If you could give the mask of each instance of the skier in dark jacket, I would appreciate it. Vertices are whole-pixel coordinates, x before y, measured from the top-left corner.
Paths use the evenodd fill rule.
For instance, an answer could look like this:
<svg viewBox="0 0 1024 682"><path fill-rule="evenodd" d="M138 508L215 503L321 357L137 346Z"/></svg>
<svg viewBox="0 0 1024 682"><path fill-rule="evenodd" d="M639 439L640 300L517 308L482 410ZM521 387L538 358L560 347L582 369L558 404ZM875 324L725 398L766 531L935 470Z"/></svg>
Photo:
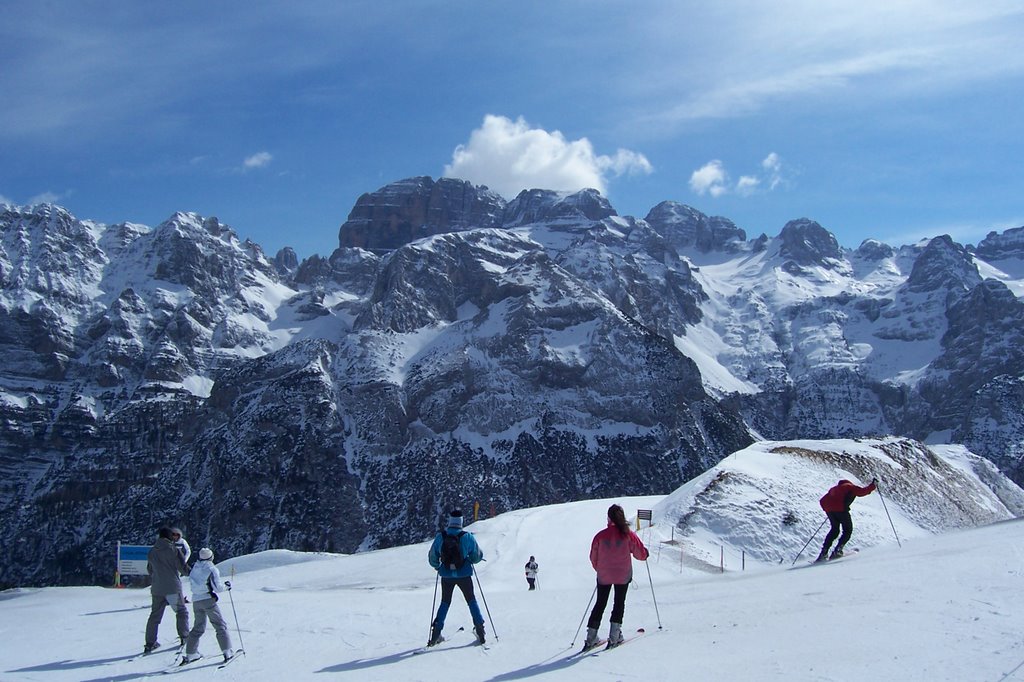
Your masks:
<svg viewBox="0 0 1024 682"><path fill-rule="evenodd" d="M178 638L183 646L189 633L189 618L180 577L188 573L182 555L173 544L170 528L164 527L159 530L157 541L149 551L147 569L152 581L151 586L152 606L146 629L144 653L150 653L158 647L157 636L158 628L166 606L170 605L175 612Z"/></svg>
<svg viewBox="0 0 1024 682"><path fill-rule="evenodd" d="M820 506L827 515L831 525L816 562L821 562L827 559L835 559L843 556L843 548L851 537L853 529L850 507L855 498L868 495L876 489L878 480L873 478L868 486L860 487L845 479L841 480L826 493L820 500ZM839 541L831 556L828 555L829 549L838 535Z"/></svg>
<svg viewBox="0 0 1024 682"><path fill-rule="evenodd" d="M473 565L483 560L483 554L472 534L462 530L463 520L461 510L452 510L445 530L437 534L428 553L428 562L439 573L442 593L440 606L432 626L428 646L432 646L443 640L441 634L455 587L459 587L471 612L478 643L483 644L485 640L484 619L474 594L472 578L473 572ZM459 565L442 561L445 536L454 537L458 542Z"/></svg>

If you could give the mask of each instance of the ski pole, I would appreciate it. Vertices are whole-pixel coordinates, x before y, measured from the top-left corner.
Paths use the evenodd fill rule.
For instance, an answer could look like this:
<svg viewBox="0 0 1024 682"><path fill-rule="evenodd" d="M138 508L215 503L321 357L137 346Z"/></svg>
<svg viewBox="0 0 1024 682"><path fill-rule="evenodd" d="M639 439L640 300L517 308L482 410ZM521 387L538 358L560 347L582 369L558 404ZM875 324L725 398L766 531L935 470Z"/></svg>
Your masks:
<svg viewBox="0 0 1024 682"><path fill-rule="evenodd" d="M476 578L477 583L481 596L481 598L484 604L488 619L491 624L491 629L496 641L500 641L490 612L478 573L473 566L473 574Z"/></svg>
<svg viewBox="0 0 1024 682"><path fill-rule="evenodd" d="M582 627L583 623L586 618L596 594L597 589L597 585L595 584L594 590L589 601L579 625L570 646L571 647L575 646L575 641Z"/></svg>
<svg viewBox="0 0 1024 682"><path fill-rule="evenodd" d="M234 618L236 622L236 628L238 635L240 651L245 654L244 644L242 638L239 622L233 599L232 590L230 584L228 587L228 592ZM232 566L232 578L233 580L235 571L234 566Z"/></svg>
<svg viewBox="0 0 1024 682"><path fill-rule="evenodd" d="M438 586L439 582L439 572L437 572L435 579L435 588L433 597L432 602L432 607L430 621L430 627L428 637L428 643L433 635L433 628Z"/></svg>
<svg viewBox="0 0 1024 682"><path fill-rule="evenodd" d="M893 531L899 547L901 548L902 546L890 515L889 514L884 498L878 485L876 479L876 489L882 502L884 509Z"/></svg>
<svg viewBox="0 0 1024 682"><path fill-rule="evenodd" d="M662 624L660 618L660 613L658 609L655 593L653 585L653 580L651 576L651 572L649 566L649 564L646 559L644 562L647 567L652 594L652 599L654 603L657 618L659 626L659 630L663 629L662 628Z"/></svg>
<svg viewBox="0 0 1024 682"><path fill-rule="evenodd" d="M828 519L826 517L810 537L798 554L794 559L791 565L795 565L796 562L802 554L803 552L824 525Z"/></svg>

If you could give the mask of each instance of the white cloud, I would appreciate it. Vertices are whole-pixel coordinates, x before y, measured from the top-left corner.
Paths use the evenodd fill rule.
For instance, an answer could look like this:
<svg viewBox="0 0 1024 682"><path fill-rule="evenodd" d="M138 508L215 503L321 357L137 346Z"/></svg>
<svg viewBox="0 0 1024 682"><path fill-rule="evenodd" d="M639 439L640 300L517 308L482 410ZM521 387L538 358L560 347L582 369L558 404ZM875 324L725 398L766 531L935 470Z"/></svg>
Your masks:
<svg viewBox="0 0 1024 682"><path fill-rule="evenodd" d="M689 182L690 188L699 195L709 194L713 197L717 197L727 192L728 175L721 161L713 160L692 173Z"/></svg>
<svg viewBox="0 0 1024 682"><path fill-rule="evenodd" d="M782 161L777 153L771 152L761 163L761 171L757 174L741 175L735 184L731 184L730 176L722 161L716 159L709 162L692 173L689 182L690 189L700 196L707 194L718 197L731 192L742 196L748 196L761 192L774 190L784 182Z"/></svg>
<svg viewBox="0 0 1024 682"><path fill-rule="evenodd" d="M761 163L767 178L767 183L769 190L774 190L782 181L782 164L779 155L772 151Z"/></svg>
<svg viewBox="0 0 1024 682"><path fill-rule="evenodd" d="M4 195L0 194L0 204L4 204L15 205L15 202Z"/></svg>
<svg viewBox="0 0 1024 682"><path fill-rule="evenodd" d="M524 189L540 188L561 191L575 191L589 187L606 194L609 173L617 176L640 173L649 174L654 169L643 154L621 148L612 156L596 154L588 138L570 141L560 132L530 127L522 117L514 121L503 116L486 115L480 128L473 131L468 142L457 146L452 155L452 162L444 167L444 176L460 178L486 185L506 198L511 198Z"/></svg>
<svg viewBox="0 0 1024 682"><path fill-rule="evenodd" d="M738 194L745 196L752 194L757 191L761 183L761 182L757 177L744 175L745 176L741 176L736 186L736 190Z"/></svg>
<svg viewBox="0 0 1024 682"><path fill-rule="evenodd" d="M836 94L866 92L878 97L960 91L984 81L997 82L1024 72L1024 54L1014 48L1024 17L1024 8L1018 0L994 0L984 3L961 3L927 0L906 0L900 3L869 0L853 5L832 0L792 0L785 3L744 3L741 12L735 3L710 3L703 7L682 9L669 3L656 7L643 20L650 36L644 52L623 77L635 96L646 98L653 106L644 122L671 126L697 120L744 117L775 104L823 97L834 103ZM674 28L685 17L694 40L672 42ZM698 62L702 68L684 68Z"/></svg>
<svg viewBox="0 0 1024 682"><path fill-rule="evenodd" d="M34 205L44 203L56 203L61 200L63 195L48 191L46 191L31 197L28 202L29 205Z"/></svg>
<svg viewBox="0 0 1024 682"><path fill-rule="evenodd" d="M247 170L259 168L263 168L269 165L273 158L272 154L265 151L261 151L246 158L243 163L243 168Z"/></svg>

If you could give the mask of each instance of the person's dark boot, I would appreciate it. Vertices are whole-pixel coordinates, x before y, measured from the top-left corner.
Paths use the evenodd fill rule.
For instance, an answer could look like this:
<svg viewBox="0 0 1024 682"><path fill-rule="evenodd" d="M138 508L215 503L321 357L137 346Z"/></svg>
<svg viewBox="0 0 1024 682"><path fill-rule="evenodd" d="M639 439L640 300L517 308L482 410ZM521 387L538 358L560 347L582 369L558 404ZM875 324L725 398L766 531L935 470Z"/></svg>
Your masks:
<svg viewBox="0 0 1024 682"><path fill-rule="evenodd" d="M828 547L823 547L815 561L815 563L826 561L828 557Z"/></svg>
<svg viewBox="0 0 1024 682"><path fill-rule="evenodd" d="M435 645L443 641L443 638L441 632L442 628L435 622L432 624L430 637L426 646L430 647Z"/></svg>
<svg viewBox="0 0 1024 682"><path fill-rule="evenodd" d="M478 624L474 625L474 632L477 638L477 643L481 645L485 643L485 630L483 622Z"/></svg>

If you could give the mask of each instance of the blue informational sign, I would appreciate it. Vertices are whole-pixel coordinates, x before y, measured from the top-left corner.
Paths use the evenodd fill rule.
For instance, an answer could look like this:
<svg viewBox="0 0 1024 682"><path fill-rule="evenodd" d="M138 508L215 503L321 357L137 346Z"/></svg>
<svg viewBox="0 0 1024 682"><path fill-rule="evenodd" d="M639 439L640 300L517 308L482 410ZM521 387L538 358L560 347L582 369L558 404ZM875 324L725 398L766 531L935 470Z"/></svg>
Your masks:
<svg viewBox="0 0 1024 682"><path fill-rule="evenodd" d="M118 543L118 573L123 576L128 575L148 575L147 565L148 563L148 553L151 547L148 545L129 545Z"/></svg>

